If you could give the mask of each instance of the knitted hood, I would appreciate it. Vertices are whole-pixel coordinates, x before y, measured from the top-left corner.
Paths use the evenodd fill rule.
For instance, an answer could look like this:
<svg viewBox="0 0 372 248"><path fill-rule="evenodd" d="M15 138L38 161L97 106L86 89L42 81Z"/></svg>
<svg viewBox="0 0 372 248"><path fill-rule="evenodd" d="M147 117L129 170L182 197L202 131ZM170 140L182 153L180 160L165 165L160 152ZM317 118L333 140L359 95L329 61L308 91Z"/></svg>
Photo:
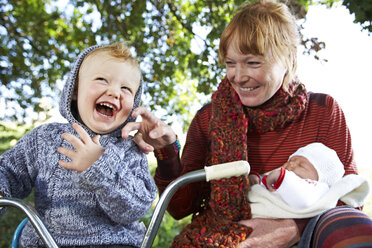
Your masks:
<svg viewBox="0 0 372 248"><path fill-rule="evenodd" d="M78 119L78 112L76 104L72 104L72 98L74 91L74 89L78 79L78 75L80 67L85 57L91 52L98 48L104 45L96 45L85 49L79 54L75 60L66 82L62 91L61 97L60 99L59 110L62 116L70 123L79 123L90 135L94 135L93 131L92 131L82 123ZM132 122L136 120L131 116L133 109L137 108L140 104L140 100L142 92L142 81L141 81L137 92L134 98L134 102L132 110L127 119L122 125L115 130L109 133L102 136L121 137L121 130L128 122Z"/></svg>

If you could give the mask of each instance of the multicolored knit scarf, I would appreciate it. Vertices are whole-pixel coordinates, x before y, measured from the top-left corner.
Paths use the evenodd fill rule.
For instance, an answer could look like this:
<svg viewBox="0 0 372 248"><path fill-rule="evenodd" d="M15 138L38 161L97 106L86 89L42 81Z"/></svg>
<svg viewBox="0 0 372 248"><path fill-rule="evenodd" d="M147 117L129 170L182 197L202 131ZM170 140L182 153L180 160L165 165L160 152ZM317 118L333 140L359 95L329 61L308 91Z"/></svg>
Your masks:
<svg viewBox="0 0 372 248"><path fill-rule="evenodd" d="M243 106L238 95L225 77L220 84L217 91L212 96L212 116L210 124L211 147L209 165L213 165L223 163L240 160L248 160L247 137L248 131L262 133L275 130L277 128L283 127L288 123L299 118L308 100L308 96L304 85L295 81L289 85L288 92L281 89L268 101L259 107L251 108ZM184 228L174 240L171 247L236 247L249 236L252 230L251 228L238 224L237 221L250 218L251 214L247 194L249 187L249 181L247 176L241 176L211 181L211 195L206 210L193 216L192 222Z"/></svg>

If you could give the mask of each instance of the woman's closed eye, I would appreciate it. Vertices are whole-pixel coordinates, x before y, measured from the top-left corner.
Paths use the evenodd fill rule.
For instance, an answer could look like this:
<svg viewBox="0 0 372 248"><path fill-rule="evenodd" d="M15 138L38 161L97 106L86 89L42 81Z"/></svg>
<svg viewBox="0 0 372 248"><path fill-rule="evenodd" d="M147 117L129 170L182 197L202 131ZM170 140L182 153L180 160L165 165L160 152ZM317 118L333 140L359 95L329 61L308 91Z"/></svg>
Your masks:
<svg viewBox="0 0 372 248"><path fill-rule="evenodd" d="M262 62L258 61L248 61L247 64L248 65L252 67L258 67L262 65Z"/></svg>
<svg viewBox="0 0 372 248"><path fill-rule="evenodd" d="M257 61L248 61L247 63L252 65L261 64L261 62Z"/></svg>
<svg viewBox="0 0 372 248"><path fill-rule="evenodd" d="M225 62L226 66L233 66L237 63L231 61L227 61Z"/></svg>

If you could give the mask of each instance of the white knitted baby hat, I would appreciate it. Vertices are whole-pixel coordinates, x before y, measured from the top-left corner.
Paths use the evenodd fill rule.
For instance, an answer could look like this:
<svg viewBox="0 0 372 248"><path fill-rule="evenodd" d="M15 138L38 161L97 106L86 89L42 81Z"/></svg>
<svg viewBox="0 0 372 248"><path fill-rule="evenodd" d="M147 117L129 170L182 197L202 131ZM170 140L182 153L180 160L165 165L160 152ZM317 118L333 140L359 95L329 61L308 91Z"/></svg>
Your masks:
<svg viewBox="0 0 372 248"><path fill-rule="evenodd" d="M334 150L329 148L321 143L312 143L308 145L299 149L293 154L289 157L298 156L302 156L308 159L313 165L317 171L318 175L318 181L323 182L331 186L337 181L342 178L345 172L344 170L344 166L340 160L337 154Z"/></svg>

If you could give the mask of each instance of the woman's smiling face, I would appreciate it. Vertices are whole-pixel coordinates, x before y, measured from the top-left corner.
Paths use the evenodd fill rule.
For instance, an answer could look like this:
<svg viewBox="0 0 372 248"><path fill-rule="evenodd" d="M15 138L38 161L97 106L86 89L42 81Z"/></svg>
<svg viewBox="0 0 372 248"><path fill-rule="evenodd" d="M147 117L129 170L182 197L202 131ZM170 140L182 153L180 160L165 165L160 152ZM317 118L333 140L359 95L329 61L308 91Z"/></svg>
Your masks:
<svg viewBox="0 0 372 248"><path fill-rule="evenodd" d="M226 69L227 77L232 86L239 96L243 105L250 107L257 107L264 103L268 100L279 90L282 85L284 77L287 71L282 64L281 62L269 61L262 56L250 54L242 54L239 50L236 42L233 39L227 50L225 64L226 62Z"/></svg>
<svg viewBox="0 0 372 248"><path fill-rule="evenodd" d="M77 96L74 96L77 101L78 111L82 122L95 133L102 134L112 132L122 125L127 119L133 107L135 95L139 87L140 79L140 72L138 68L129 62L120 60L111 56L106 52L101 51L91 55L84 60L79 71L79 78Z"/></svg>

